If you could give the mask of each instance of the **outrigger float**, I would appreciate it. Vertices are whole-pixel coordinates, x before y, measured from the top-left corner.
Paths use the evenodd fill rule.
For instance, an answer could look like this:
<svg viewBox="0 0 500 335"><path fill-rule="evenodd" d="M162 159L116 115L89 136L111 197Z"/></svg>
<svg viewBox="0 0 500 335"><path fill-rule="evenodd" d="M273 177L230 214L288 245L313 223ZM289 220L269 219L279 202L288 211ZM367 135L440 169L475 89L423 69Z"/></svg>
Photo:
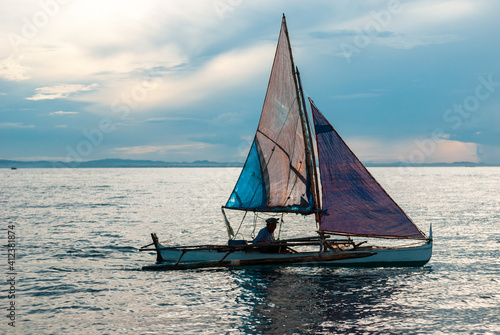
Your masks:
<svg viewBox="0 0 500 335"><path fill-rule="evenodd" d="M164 246L159 242L156 234L152 233L153 242L139 251L157 251L156 264L143 267L144 270L166 270L214 267L231 267L276 264L350 266L422 266L428 262L432 253L432 227L428 237L423 233L385 191L349 148L309 97L313 128L310 123L298 70L294 65L285 17L283 16L279 39L260 121L248 156L234 189L222 210L229 239L228 245ZM274 241L269 243L252 243L244 239L238 239L240 228L235 235L224 210L235 210L244 211L241 227L248 212L280 216L283 224L283 215L289 213L306 215L314 218L317 236ZM364 242L356 242L352 239L361 237L393 239L407 242L394 246L371 246Z"/></svg>

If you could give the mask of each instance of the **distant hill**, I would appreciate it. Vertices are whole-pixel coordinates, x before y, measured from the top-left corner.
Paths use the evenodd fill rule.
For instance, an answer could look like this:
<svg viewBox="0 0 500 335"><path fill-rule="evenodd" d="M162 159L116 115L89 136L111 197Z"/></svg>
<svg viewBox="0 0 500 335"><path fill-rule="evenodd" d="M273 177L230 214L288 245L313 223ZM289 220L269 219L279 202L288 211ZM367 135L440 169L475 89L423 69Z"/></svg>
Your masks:
<svg viewBox="0 0 500 335"><path fill-rule="evenodd" d="M122 168L155 167L162 167L166 168L177 167L242 167L243 163L231 162L225 163L213 162L205 160L199 161L195 161L191 163L187 162L166 162L162 161L140 160L114 159L103 159L101 160L95 160L79 162L42 161L24 161L0 160L0 168L71 168Z"/></svg>

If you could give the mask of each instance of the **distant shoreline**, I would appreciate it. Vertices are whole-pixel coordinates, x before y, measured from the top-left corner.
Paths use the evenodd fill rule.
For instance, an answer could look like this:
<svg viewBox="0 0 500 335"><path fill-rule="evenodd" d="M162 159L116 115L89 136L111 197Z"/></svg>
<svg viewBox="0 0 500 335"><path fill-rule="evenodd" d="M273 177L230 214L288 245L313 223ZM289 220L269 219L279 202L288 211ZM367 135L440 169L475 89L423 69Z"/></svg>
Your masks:
<svg viewBox="0 0 500 335"><path fill-rule="evenodd" d="M104 159L102 160L96 160L77 162L45 161L28 161L6 160L0 160L0 168L7 168L11 169L24 168L220 168L224 167L239 168L243 167L243 163L235 162L213 162L205 160L190 162L173 162L142 160L112 159ZM367 162L363 164L367 167L491 167L500 166L497 164L488 164L468 162L442 163L417 164L393 163L375 163Z"/></svg>
<svg viewBox="0 0 500 335"><path fill-rule="evenodd" d="M168 162L162 161L140 160L112 159L104 159L102 160L96 160L76 162L44 161L28 161L6 160L0 160L0 168L165 168L188 167L198 167L202 168L215 167L242 167L244 163L232 162L223 163L206 161L182 162Z"/></svg>

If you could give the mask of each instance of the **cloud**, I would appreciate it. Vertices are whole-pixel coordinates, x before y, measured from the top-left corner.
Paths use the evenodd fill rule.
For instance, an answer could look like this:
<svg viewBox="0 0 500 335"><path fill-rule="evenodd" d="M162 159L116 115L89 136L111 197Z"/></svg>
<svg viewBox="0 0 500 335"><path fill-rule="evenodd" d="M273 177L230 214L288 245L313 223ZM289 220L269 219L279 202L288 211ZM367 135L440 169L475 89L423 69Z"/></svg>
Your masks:
<svg viewBox="0 0 500 335"><path fill-rule="evenodd" d="M318 24L307 36L319 40L324 45L326 40L331 40L330 47L328 52L340 57L346 57L346 50L357 50L374 45L382 45L394 49L410 50L419 47L453 43L466 40L466 35L462 29L466 20L473 20L474 16L488 10L486 2L482 1L475 2L462 0L450 1L437 1L425 0L401 3L396 6L397 10L391 9L391 2L376 1L372 2L372 11L369 3L364 10L351 17L347 15L346 18Z"/></svg>
<svg viewBox="0 0 500 335"><path fill-rule="evenodd" d="M22 59L14 58L0 75L11 80L26 80L46 83L26 99L43 100L69 98L108 107L94 110L109 111L109 106L123 95L130 95L136 86L141 84L144 76L143 69L159 68L158 78L162 80L157 90L147 92L148 96L140 105L141 111L150 107L168 104L169 108L196 103L217 91L234 85L247 83L270 67L275 46L274 42L268 45L270 52L263 55L255 55L256 51L262 50L262 39L257 43L246 43L246 48L240 48L248 32L244 24L233 25L227 30L228 24L219 17L213 2L197 2L195 7L192 2L177 2L150 1L140 5L131 1L111 0L105 4L96 0L91 0L84 3L73 2L62 7L46 26L41 27L36 35L20 48ZM4 19L0 26L3 30L17 34L23 33L11 18L33 18L33 12L42 10L34 0L30 6L13 4L10 15L0 14ZM98 83L100 88L84 96L76 96L80 91L66 90L72 87L57 84L68 80L68 75L74 83ZM8 46L0 45L0 54L13 51ZM224 19L231 20L228 12ZM12 21L9 26L6 20Z"/></svg>
<svg viewBox="0 0 500 335"><path fill-rule="evenodd" d="M478 144L474 143L450 140L443 138L436 139L424 138L409 139L396 141L392 140L382 140L374 138L356 138L345 140L361 161L377 163L404 162L412 164L431 163L473 162L477 162L481 161L478 155Z"/></svg>
<svg viewBox="0 0 500 335"><path fill-rule="evenodd" d="M449 140L442 139L437 141L435 151L426 158L425 162L428 163L449 162L447 163L456 162L478 162L481 160L478 156L478 145L475 143L471 143Z"/></svg>
<svg viewBox="0 0 500 335"><path fill-rule="evenodd" d="M309 33L310 37L318 39L331 39L335 38L354 37L360 35L360 30L353 30L345 29L343 30L319 31L314 31ZM374 37L383 38L387 38L396 35L392 32L388 31L376 31L370 33L370 36Z"/></svg>
<svg viewBox="0 0 500 335"><path fill-rule="evenodd" d="M174 151L186 150L187 149L191 150L196 149L202 149L206 148L209 144L201 143L191 143L187 144L170 145L160 146L139 146L129 147L115 148L113 151L120 153L123 153L129 155L140 155L152 153L163 154Z"/></svg>
<svg viewBox="0 0 500 335"><path fill-rule="evenodd" d="M10 3L9 11L0 13L0 30L8 35L16 34L24 42L14 48L7 38L0 38L0 60L11 55L0 67L0 76L9 80L23 80L30 79L56 83L67 80L69 74L74 81L88 80L90 76L98 82L97 77L105 81L122 79L138 68L161 64L168 66L177 65L189 60L194 55L199 55L203 48L212 47L212 43L234 33L221 24L213 11L212 2L185 3L177 1L167 2L155 0L144 2L110 0L105 3L97 0L91 0L81 3L73 1L57 6L57 1L49 1L59 8L50 13L48 24L37 24L33 19L36 12L47 16L45 2L29 0L22 3Z"/></svg>
<svg viewBox="0 0 500 335"><path fill-rule="evenodd" d="M97 103L106 106L121 105L126 104L132 112L141 111L148 108L168 106L169 109L187 106L192 106L207 98L225 92L227 95L230 90L242 90L241 87L253 83L255 78L269 71L275 49L275 45L268 43L261 43L246 48L227 51L207 60L200 65L196 63L189 68L183 69L181 74L170 73L166 74L154 67L153 74L146 74L141 78L133 77L115 82L113 85L109 85L105 88L74 99L81 101Z"/></svg>
<svg viewBox="0 0 500 335"><path fill-rule="evenodd" d="M11 56L0 62L0 76L10 81L19 81L29 79L27 75L29 68L20 64L21 59L22 58L18 57Z"/></svg>
<svg viewBox="0 0 500 335"><path fill-rule="evenodd" d="M36 126L32 125L26 125L20 122L2 122L4 123L0 123L0 128L33 128Z"/></svg>
<svg viewBox="0 0 500 335"><path fill-rule="evenodd" d="M8 38L9 33L24 37L26 19L32 21L34 16L48 0L28 0L10 3L8 11L0 12L0 69L1 101L7 117L0 128L19 128L20 138L38 123L40 114L52 115L51 132L69 133L61 127L76 116L82 121L67 127L98 127L96 113L116 121L116 131L99 150L105 154L118 153L138 158L143 151L152 157L163 152L184 157L190 151L193 159L218 155L225 160L231 160L242 135L253 134L258 112L262 103L276 45L282 7L287 2L247 2L227 1L230 10L219 16L213 1L150 1L142 2L110 0L61 3L60 10L25 43L13 54L14 49ZM463 96L450 95L450 91L473 89L470 77L485 71L494 72L499 49L496 44L486 42L495 40L497 4L490 1L438 0L400 1L402 10L389 18L380 15L394 1L372 0L358 6L351 3L321 1L307 7L290 5L287 14L295 60L305 69L303 79L311 94L318 91L326 94L324 109L339 110L342 123L352 121L353 114L347 112L357 108L360 118L373 121L373 125L362 122L354 134L374 135L382 139L360 139L362 160L395 161L419 149L412 139L401 140L396 136L407 136L439 126L443 109L453 101L463 101ZM433 155L424 156L428 160L453 159L470 160L475 158L476 143L482 143L477 137L447 137L436 141ZM363 52L351 68L335 56L341 43L349 44ZM481 100L481 113L474 114L469 120L484 118L483 109L498 98L497 91L488 102ZM364 40L358 38L368 25L376 30L371 31L364 51ZM485 148L483 156L499 160L498 152ZM472 130L484 138L486 132L482 125ZM408 131L402 134L401 125L409 120ZM389 21L377 29L373 22ZM493 134L489 140L493 145L499 141ZM130 137L130 129L143 136ZM386 91L376 91L375 87L386 87ZM398 113L394 119L390 113Z"/></svg>
<svg viewBox="0 0 500 335"><path fill-rule="evenodd" d="M192 121L199 122L203 120L201 118L187 117L152 117L154 118L149 118L144 121L144 122L149 123L162 123L172 121Z"/></svg>
<svg viewBox="0 0 500 335"><path fill-rule="evenodd" d="M218 133L207 134L203 134L190 137L189 140L192 141L203 143L216 145L217 144L221 144L227 147L235 147L244 146L248 145L248 141L241 139L233 133L225 131L222 131Z"/></svg>
<svg viewBox="0 0 500 335"><path fill-rule="evenodd" d="M415 1L415 2L404 6L404 11L412 14L416 21L431 23L449 23L449 21L455 21L460 20L467 16L471 16L476 12L484 9L484 4L479 1L456 0L450 1L439 1L427 0L425 1Z"/></svg>
<svg viewBox="0 0 500 335"><path fill-rule="evenodd" d="M386 39L376 39L376 43L397 49L401 49L408 50L416 47L434 45L451 43L461 41L465 38L450 34L437 35L417 36L407 36L403 34L398 34Z"/></svg>
<svg viewBox="0 0 500 335"><path fill-rule="evenodd" d="M80 92L89 91L95 90L99 85L95 83L90 85L74 84L66 84L36 88L36 91L40 93L38 93L33 96L25 99L28 100L49 100L62 98L66 98L73 94Z"/></svg>
<svg viewBox="0 0 500 335"><path fill-rule="evenodd" d="M233 89L241 85L245 85L258 75L266 72L269 68L272 61L275 46L267 43L253 46L243 49L230 51L217 56L197 71L189 75L182 78L165 78L159 89L154 91L151 97L152 101L156 100L161 103L167 101L177 104L200 100L216 93L229 89Z"/></svg>
<svg viewBox="0 0 500 335"><path fill-rule="evenodd" d="M56 111L58 112L53 112L48 115L75 115L80 113L78 112L70 112L60 111Z"/></svg>
<svg viewBox="0 0 500 335"><path fill-rule="evenodd" d="M381 96L381 94L375 93L359 93L355 94L343 95L337 95L331 97L334 99L357 99L372 98Z"/></svg>

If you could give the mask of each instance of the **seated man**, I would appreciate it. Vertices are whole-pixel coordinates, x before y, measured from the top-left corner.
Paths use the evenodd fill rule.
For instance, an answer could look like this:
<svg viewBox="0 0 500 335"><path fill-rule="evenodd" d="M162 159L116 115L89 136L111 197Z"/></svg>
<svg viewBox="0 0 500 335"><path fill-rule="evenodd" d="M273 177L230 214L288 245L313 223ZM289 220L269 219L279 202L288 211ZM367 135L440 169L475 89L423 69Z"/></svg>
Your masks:
<svg viewBox="0 0 500 335"><path fill-rule="evenodd" d="M257 236L253 241L254 244L263 243L269 243L275 240L273 234L276 228L277 224L279 220L276 218L270 218L266 220L266 227L262 228L259 232ZM276 253L280 252L280 246L266 246L258 248L263 252L270 253Z"/></svg>

